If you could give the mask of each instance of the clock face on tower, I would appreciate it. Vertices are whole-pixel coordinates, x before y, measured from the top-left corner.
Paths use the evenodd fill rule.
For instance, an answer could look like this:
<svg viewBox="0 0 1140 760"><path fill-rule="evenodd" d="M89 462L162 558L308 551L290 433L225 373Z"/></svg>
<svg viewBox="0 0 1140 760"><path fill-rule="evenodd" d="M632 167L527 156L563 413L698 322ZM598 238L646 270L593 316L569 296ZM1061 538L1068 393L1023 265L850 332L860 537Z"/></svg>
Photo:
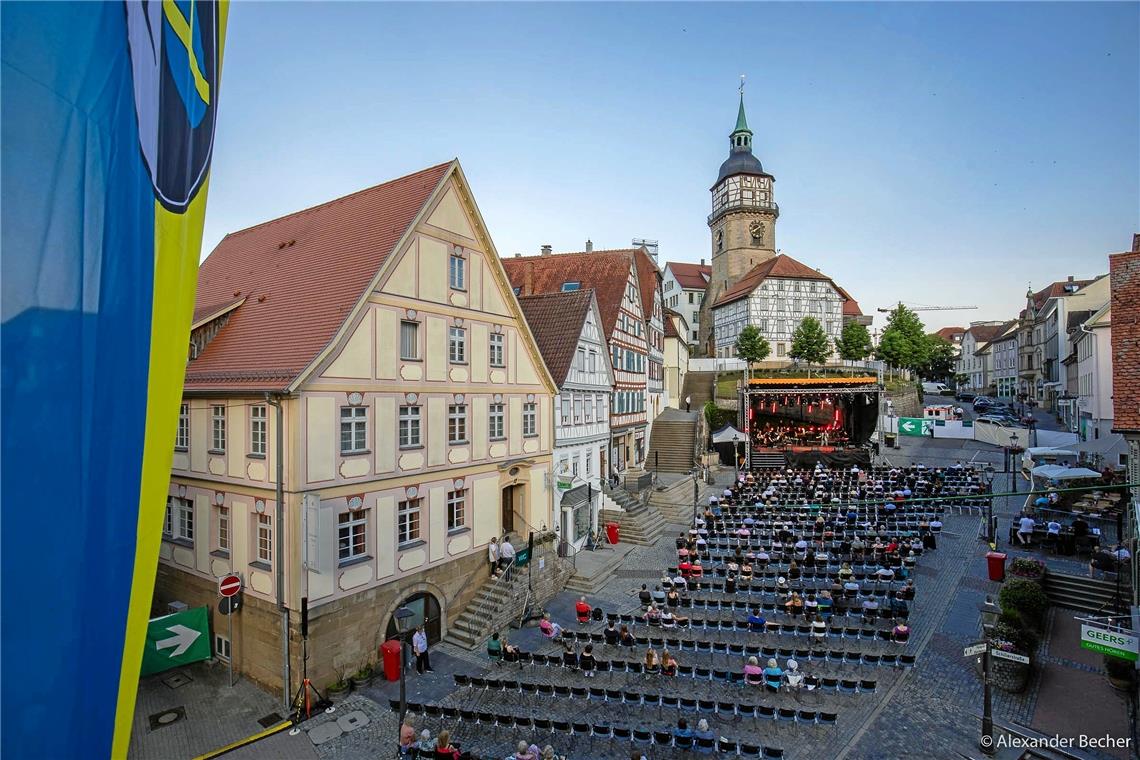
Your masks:
<svg viewBox="0 0 1140 760"><path fill-rule="evenodd" d="M753 243L756 244L763 242L765 229L764 223L760 221L752 221L749 225L749 230Z"/></svg>

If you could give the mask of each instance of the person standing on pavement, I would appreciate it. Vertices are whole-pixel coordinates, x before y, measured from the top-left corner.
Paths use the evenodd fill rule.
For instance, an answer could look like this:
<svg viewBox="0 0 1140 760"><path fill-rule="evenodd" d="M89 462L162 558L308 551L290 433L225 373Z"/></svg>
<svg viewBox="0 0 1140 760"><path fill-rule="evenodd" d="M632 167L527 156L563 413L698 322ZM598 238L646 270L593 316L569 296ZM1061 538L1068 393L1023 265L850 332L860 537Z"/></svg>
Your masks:
<svg viewBox="0 0 1140 760"><path fill-rule="evenodd" d="M422 674L426 672L433 672L430 663L428 648L428 641L422 625L417 627L412 639L413 649L416 660L416 670L418 674Z"/></svg>
<svg viewBox="0 0 1140 760"><path fill-rule="evenodd" d="M499 562L500 554L500 550L497 538L493 536L488 546L488 557L490 573L490 577L494 577L496 573L496 569Z"/></svg>
<svg viewBox="0 0 1140 760"><path fill-rule="evenodd" d="M691 396L687 395L685 398L686 409L686 413L691 411Z"/></svg>

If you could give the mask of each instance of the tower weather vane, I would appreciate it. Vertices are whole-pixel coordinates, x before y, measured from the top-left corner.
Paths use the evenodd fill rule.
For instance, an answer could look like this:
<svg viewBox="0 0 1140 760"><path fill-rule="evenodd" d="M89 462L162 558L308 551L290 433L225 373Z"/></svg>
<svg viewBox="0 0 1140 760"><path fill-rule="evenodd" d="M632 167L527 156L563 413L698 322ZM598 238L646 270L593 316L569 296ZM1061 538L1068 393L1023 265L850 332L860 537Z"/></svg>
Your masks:
<svg viewBox="0 0 1140 760"><path fill-rule="evenodd" d="M739 91L741 96L743 95L743 91L745 84L745 74L740 74L740 82Z"/></svg>

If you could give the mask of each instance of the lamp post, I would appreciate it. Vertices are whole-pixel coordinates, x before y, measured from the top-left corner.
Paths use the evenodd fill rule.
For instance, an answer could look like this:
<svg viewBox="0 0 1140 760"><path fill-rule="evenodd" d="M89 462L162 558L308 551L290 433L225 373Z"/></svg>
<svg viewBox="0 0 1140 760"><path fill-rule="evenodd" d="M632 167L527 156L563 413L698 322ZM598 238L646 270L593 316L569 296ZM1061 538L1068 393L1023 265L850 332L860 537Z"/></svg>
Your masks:
<svg viewBox="0 0 1140 760"><path fill-rule="evenodd" d="M1013 493L1017 493L1017 476L1018 468L1016 462L1016 456L1019 449L1018 445L1019 441L1019 437L1016 433L1012 433L1010 437L1010 467L1011 489Z"/></svg>
<svg viewBox="0 0 1140 760"><path fill-rule="evenodd" d="M739 465L738 436L734 434L733 440L734 446L734 452L735 482L739 480Z"/></svg>
<svg viewBox="0 0 1140 760"><path fill-rule="evenodd" d="M986 482L988 496L987 503L987 516L986 535L988 543L996 546L996 532L994 528L992 484L995 474L995 468L991 465L986 465L982 472Z"/></svg>
<svg viewBox="0 0 1140 760"><path fill-rule="evenodd" d="M696 523L698 512L699 491L698 476L700 472L700 467L697 467L692 470L691 474L693 479L693 518L692 523L694 530L696 527Z"/></svg>
<svg viewBox="0 0 1140 760"><path fill-rule="evenodd" d="M396 628L401 647L399 677L399 723L402 727L407 712L405 668L405 661L403 621L415 615L407 606L402 606L395 611L394 616Z"/></svg>

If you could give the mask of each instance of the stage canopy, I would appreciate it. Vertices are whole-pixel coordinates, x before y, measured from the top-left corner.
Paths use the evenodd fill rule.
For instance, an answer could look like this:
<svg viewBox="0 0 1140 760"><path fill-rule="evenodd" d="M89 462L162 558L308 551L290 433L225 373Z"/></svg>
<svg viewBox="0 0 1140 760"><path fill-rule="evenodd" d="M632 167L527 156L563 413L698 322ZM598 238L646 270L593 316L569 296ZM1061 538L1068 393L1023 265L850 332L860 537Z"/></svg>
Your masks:
<svg viewBox="0 0 1140 760"><path fill-rule="evenodd" d="M729 423L719 430L713 433L712 437L713 443L732 443L735 437L737 440L742 442L747 440L747 436Z"/></svg>

